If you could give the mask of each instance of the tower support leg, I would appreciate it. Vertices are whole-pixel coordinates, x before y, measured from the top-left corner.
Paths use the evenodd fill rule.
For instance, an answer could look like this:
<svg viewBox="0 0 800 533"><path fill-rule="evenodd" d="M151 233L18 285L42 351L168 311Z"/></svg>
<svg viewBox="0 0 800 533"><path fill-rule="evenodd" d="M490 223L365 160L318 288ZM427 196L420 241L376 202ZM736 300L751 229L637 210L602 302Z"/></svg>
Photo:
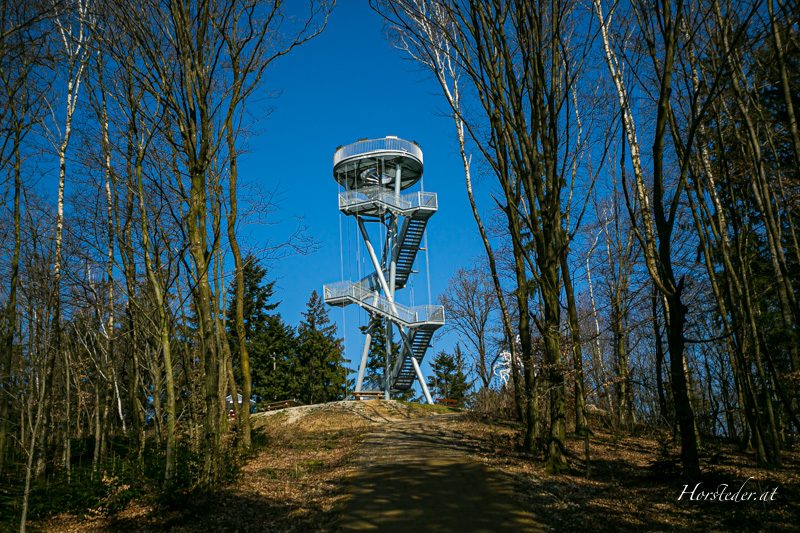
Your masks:
<svg viewBox="0 0 800 533"><path fill-rule="evenodd" d="M355 389L356 392L362 392L363 380L368 359L369 350L371 345L371 330L368 330L365 338L365 342L359 367Z"/></svg>
<svg viewBox="0 0 800 533"><path fill-rule="evenodd" d="M360 217L357 220L359 227L369 255L378 278L381 288L389 301L390 307L393 313L397 316L398 312L394 302L394 295L390 289L379 261L376 255L363 221Z"/></svg>
<svg viewBox="0 0 800 533"><path fill-rule="evenodd" d="M434 403L422 373L419 365L415 357L411 356L411 361L415 371L417 378L421 385L422 390L428 404L432 404Z"/></svg>
<svg viewBox="0 0 800 533"><path fill-rule="evenodd" d="M384 372L384 399L388 401L392 398L390 392L392 384L391 376L391 372L392 342L393 332L391 320L386 320L386 354Z"/></svg>

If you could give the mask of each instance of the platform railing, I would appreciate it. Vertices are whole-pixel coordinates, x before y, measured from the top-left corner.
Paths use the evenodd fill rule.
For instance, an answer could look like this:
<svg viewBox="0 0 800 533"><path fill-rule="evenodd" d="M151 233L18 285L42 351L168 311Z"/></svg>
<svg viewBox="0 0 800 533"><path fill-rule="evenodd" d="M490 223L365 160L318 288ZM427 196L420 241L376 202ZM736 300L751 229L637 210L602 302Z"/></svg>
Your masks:
<svg viewBox="0 0 800 533"><path fill-rule="evenodd" d="M342 209L378 202L392 206L403 211L422 208L426 208L434 211L438 209L437 198L436 193L419 191L397 195L392 191L380 186L374 186L339 192L339 208Z"/></svg>
<svg viewBox="0 0 800 533"><path fill-rule="evenodd" d="M360 141L343 147L335 152L333 160L334 167L343 160L351 157L384 151L401 152L405 152L417 159L421 164L423 161L423 154L421 148L412 142L397 138L383 138Z"/></svg>
<svg viewBox="0 0 800 533"><path fill-rule="evenodd" d="M379 277L375 272L366 276L359 281L354 283L357 285L360 292L373 292L377 290L380 286Z"/></svg>
<svg viewBox="0 0 800 533"><path fill-rule="evenodd" d="M328 301L349 298L355 302L374 309L385 315L396 318L407 325L426 323L439 323L444 324L444 310L443 306L430 305L424 306L407 307L395 302L394 309L390 300L374 291L368 290L362 281L353 283L346 281L323 285L324 301Z"/></svg>

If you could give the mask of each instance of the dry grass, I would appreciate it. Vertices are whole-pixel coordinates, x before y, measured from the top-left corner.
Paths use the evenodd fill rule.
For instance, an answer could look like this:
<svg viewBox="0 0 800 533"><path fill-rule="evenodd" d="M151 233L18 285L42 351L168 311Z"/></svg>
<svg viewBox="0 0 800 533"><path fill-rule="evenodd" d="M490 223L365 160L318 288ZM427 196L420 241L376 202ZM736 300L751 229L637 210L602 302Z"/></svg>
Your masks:
<svg viewBox="0 0 800 533"><path fill-rule="evenodd" d="M797 449L784 451L784 468L777 470L756 469L753 465L753 456L739 452L731 443L705 442L701 491L716 491L721 484L727 484L729 492L736 493L746 480L745 490L763 494L777 488L773 501L689 501L687 496L677 500L686 485L691 489L695 486L680 475L677 459L679 451L675 443L654 434L633 437L612 433L594 425L590 446L590 479L586 479L584 438L568 438L567 449L573 474L565 476L552 476L545 474L543 456L532 456L521 452L521 434L516 425L508 421L468 416L454 422L455 430L465 435L476 459L506 471L514 478L521 504L535 511L540 519L555 530L600 531L797 531L800 523L800 453Z"/></svg>
<svg viewBox="0 0 800 533"><path fill-rule="evenodd" d="M521 432L514 422L469 414L445 421L458 437L458 446L470 448L473 458L505 471L513 478L519 503L534 512L540 521L556 531L795 531L800 521L800 454L797 449L784 452L784 467L778 471L753 468L751 456L738 451L732 444L705 442L703 489L714 490L724 482L733 493L750 477L747 489L760 493L778 488L773 502L695 501L677 500L687 482L679 475L676 444L653 433L631 437L594 426L590 441L591 477L586 480L583 438L569 437L567 447L573 475L551 476L544 473L543 458L521 452ZM394 402L371 401L333 404L257 417L256 428L263 441L234 482L211 493L196 492L161 503L136 502L113 516L98 515L88 520L63 515L35 525L42 531L164 531L183 532L206 531L291 531L314 532L335 530L345 502L348 476L365 434L390 421L423 416L447 409Z"/></svg>
<svg viewBox="0 0 800 533"><path fill-rule="evenodd" d="M259 435L258 451L245 464L235 481L213 492L194 491L157 504L141 501L135 502L122 511L109 516L98 514L86 520L67 515L60 515L31 526L33 530L50 531L164 531L177 532L235 531L242 532L273 531L323 532L333 530L341 512L347 486L346 477L352 468L350 464L365 434L380 425L396 420L429 416L434 413L452 411L440 406L426 406L401 402L369 401L365 402L337 402L316 406L297 407L254 417L254 433Z"/></svg>

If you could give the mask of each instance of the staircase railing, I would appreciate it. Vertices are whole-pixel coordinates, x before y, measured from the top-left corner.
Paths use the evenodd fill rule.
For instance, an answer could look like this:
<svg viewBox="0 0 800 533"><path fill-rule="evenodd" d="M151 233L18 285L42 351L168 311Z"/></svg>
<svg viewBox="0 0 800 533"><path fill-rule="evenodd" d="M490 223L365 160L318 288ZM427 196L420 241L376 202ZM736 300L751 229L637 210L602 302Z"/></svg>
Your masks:
<svg viewBox="0 0 800 533"><path fill-rule="evenodd" d="M379 202L403 211L425 208L435 211L438 207L436 193L418 191L399 195L395 195L394 192L381 186L360 188L356 190L342 191L339 194L339 210Z"/></svg>
<svg viewBox="0 0 800 533"><path fill-rule="evenodd" d="M408 307L395 302L393 310L392 303L384 296L379 294L375 291L369 290L363 280L353 283L348 281L325 284L323 288L325 302L347 298L361 305L375 309L387 316L393 317L407 325L429 323L444 324L444 307L432 305Z"/></svg>

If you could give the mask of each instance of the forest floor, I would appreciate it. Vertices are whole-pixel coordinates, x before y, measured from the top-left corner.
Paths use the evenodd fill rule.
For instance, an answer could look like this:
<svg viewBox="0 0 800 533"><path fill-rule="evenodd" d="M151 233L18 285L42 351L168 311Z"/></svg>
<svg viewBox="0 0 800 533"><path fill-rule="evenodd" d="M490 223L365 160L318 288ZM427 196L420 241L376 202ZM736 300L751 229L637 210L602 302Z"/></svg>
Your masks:
<svg viewBox="0 0 800 533"><path fill-rule="evenodd" d="M561 530L594 531L796 531L800 520L800 449L784 451L784 467L777 470L756 469L751 454L740 453L732 443L704 442L703 479L690 500L695 484L681 478L677 464L678 449L673 441L647 434L632 436L616 433L594 424L590 444L590 479L586 479L584 438L569 437L567 447L572 474L552 477L544 472L543 457L522 453L520 429L515 422L468 413L442 416L448 408L398 402L347 402L296 408L257 416L254 425L264 436L258 450L233 482L211 493L190 493L161 503L142 499L111 515L97 513L85 519L63 514L30 525L33 531L245 531L313 532L387 529L393 522L402 531L414 513L423 517L425 508L453 525L439 531L498 531L505 523L518 531ZM729 498L739 492L738 501L698 501L701 492L722 492ZM385 496L400 492L411 496L394 500ZM496 500L497 506L482 504L479 500ZM748 493L754 493L750 500L740 501Z"/></svg>
<svg viewBox="0 0 800 533"><path fill-rule="evenodd" d="M557 476L547 475L544 470L544 458L521 453L521 433L514 422L466 416L454 421L454 431L465 436L476 459L501 470L513 478L515 493L524 508L534 510L538 520L554 531L762 531L799 531L800 517L800 446L783 452L783 468L774 470L755 468L753 453L741 453L735 444L718 440L703 442L701 483L688 481L680 473L678 444L660 434L641 434L633 436L608 430L595 421L591 425L592 435L589 440L590 476L586 478L585 439L572 436L567 439L567 453L572 471L571 475ZM702 493L721 493L723 498L701 500ZM752 493L749 500L742 501L747 493Z"/></svg>

